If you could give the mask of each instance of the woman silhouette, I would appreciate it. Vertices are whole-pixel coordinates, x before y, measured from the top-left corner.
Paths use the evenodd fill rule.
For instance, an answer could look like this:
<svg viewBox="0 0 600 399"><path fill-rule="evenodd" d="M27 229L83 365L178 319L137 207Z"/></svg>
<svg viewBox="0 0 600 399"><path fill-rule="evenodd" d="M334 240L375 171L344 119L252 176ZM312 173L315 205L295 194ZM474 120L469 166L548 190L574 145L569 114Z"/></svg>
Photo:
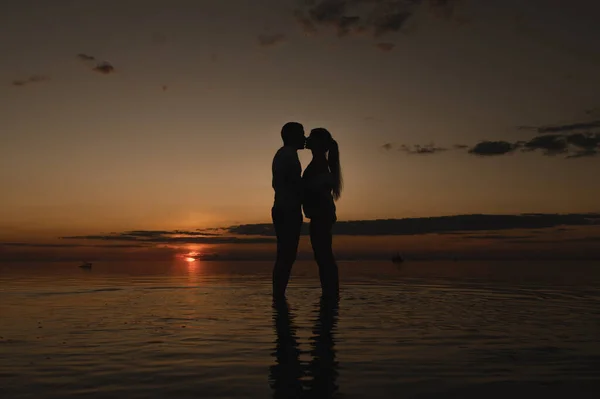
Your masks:
<svg viewBox="0 0 600 399"><path fill-rule="evenodd" d="M339 291L338 268L332 250L332 228L337 219L335 201L340 198L342 187L342 179L338 145L328 130L321 128L312 130L306 142L306 148L311 150L313 158L305 170L302 177L304 191L303 204L304 214L310 221L310 237L315 259L318 265L322 291L324 296L333 297L338 297Z"/></svg>

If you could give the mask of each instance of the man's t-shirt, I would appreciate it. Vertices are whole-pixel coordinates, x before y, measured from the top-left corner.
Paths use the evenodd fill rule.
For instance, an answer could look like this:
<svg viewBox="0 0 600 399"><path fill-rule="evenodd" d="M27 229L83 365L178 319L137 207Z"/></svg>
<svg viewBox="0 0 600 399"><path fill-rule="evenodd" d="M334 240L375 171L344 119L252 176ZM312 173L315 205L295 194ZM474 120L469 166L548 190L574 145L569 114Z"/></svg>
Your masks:
<svg viewBox="0 0 600 399"><path fill-rule="evenodd" d="M301 211L302 193L301 164L298 157L297 150L292 147L283 146L279 149L274 157L272 165L272 186L275 191L274 205L274 209L285 211Z"/></svg>

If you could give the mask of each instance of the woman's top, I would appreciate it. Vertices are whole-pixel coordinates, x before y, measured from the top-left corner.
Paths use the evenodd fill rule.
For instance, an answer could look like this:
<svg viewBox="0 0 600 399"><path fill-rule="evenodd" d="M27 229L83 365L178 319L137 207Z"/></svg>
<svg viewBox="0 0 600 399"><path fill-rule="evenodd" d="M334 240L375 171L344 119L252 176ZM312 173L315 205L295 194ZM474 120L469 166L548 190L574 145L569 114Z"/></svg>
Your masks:
<svg viewBox="0 0 600 399"><path fill-rule="evenodd" d="M334 181L333 176L327 165L316 165L312 161L304 172L302 177L303 187L303 208L305 216L310 219L326 219L334 222L337 220L336 215L336 208L332 194Z"/></svg>

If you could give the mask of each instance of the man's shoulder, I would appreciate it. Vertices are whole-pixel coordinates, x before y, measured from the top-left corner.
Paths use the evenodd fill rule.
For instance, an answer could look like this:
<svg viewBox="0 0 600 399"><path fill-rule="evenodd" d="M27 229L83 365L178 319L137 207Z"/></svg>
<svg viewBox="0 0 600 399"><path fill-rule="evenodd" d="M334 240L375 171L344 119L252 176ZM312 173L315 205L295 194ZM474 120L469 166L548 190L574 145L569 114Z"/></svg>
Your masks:
<svg viewBox="0 0 600 399"><path fill-rule="evenodd" d="M285 153L286 147L280 147L277 151L276 150L275 157L278 157Z"/></svg>
<svg viewBox="0 0 600 399"><path fill-rule="evenodd" d="M292 160L298 158L297 151L290 147L282 146L276 153L274 157L274 160L285 160L290 159Z"/></svg>

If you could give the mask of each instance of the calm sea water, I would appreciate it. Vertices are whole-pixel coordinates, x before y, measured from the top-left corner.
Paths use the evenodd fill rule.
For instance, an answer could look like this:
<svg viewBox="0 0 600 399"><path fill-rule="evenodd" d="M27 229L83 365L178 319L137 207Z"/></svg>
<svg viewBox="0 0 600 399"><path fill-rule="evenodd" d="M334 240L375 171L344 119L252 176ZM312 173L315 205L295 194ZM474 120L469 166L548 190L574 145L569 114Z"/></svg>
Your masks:
<svg viewBox="0 0 600 399"><path fill-rule="evenodd" d="M505 397L509 395L580 398L595 397L600 390L600 264L587 262L409 262L399 267L387 262L341 262L341 299L338 304L320 301L316 267L311 261L296 264L288 295L288 303L273 307L270 298L270 263L248 262L176 262L168 263L96 263L91 271L79 269L76 264L0 264L0 398L63 398L71 396L93 398L211 398L324 397L364 398L407 397Z"/></svg>

